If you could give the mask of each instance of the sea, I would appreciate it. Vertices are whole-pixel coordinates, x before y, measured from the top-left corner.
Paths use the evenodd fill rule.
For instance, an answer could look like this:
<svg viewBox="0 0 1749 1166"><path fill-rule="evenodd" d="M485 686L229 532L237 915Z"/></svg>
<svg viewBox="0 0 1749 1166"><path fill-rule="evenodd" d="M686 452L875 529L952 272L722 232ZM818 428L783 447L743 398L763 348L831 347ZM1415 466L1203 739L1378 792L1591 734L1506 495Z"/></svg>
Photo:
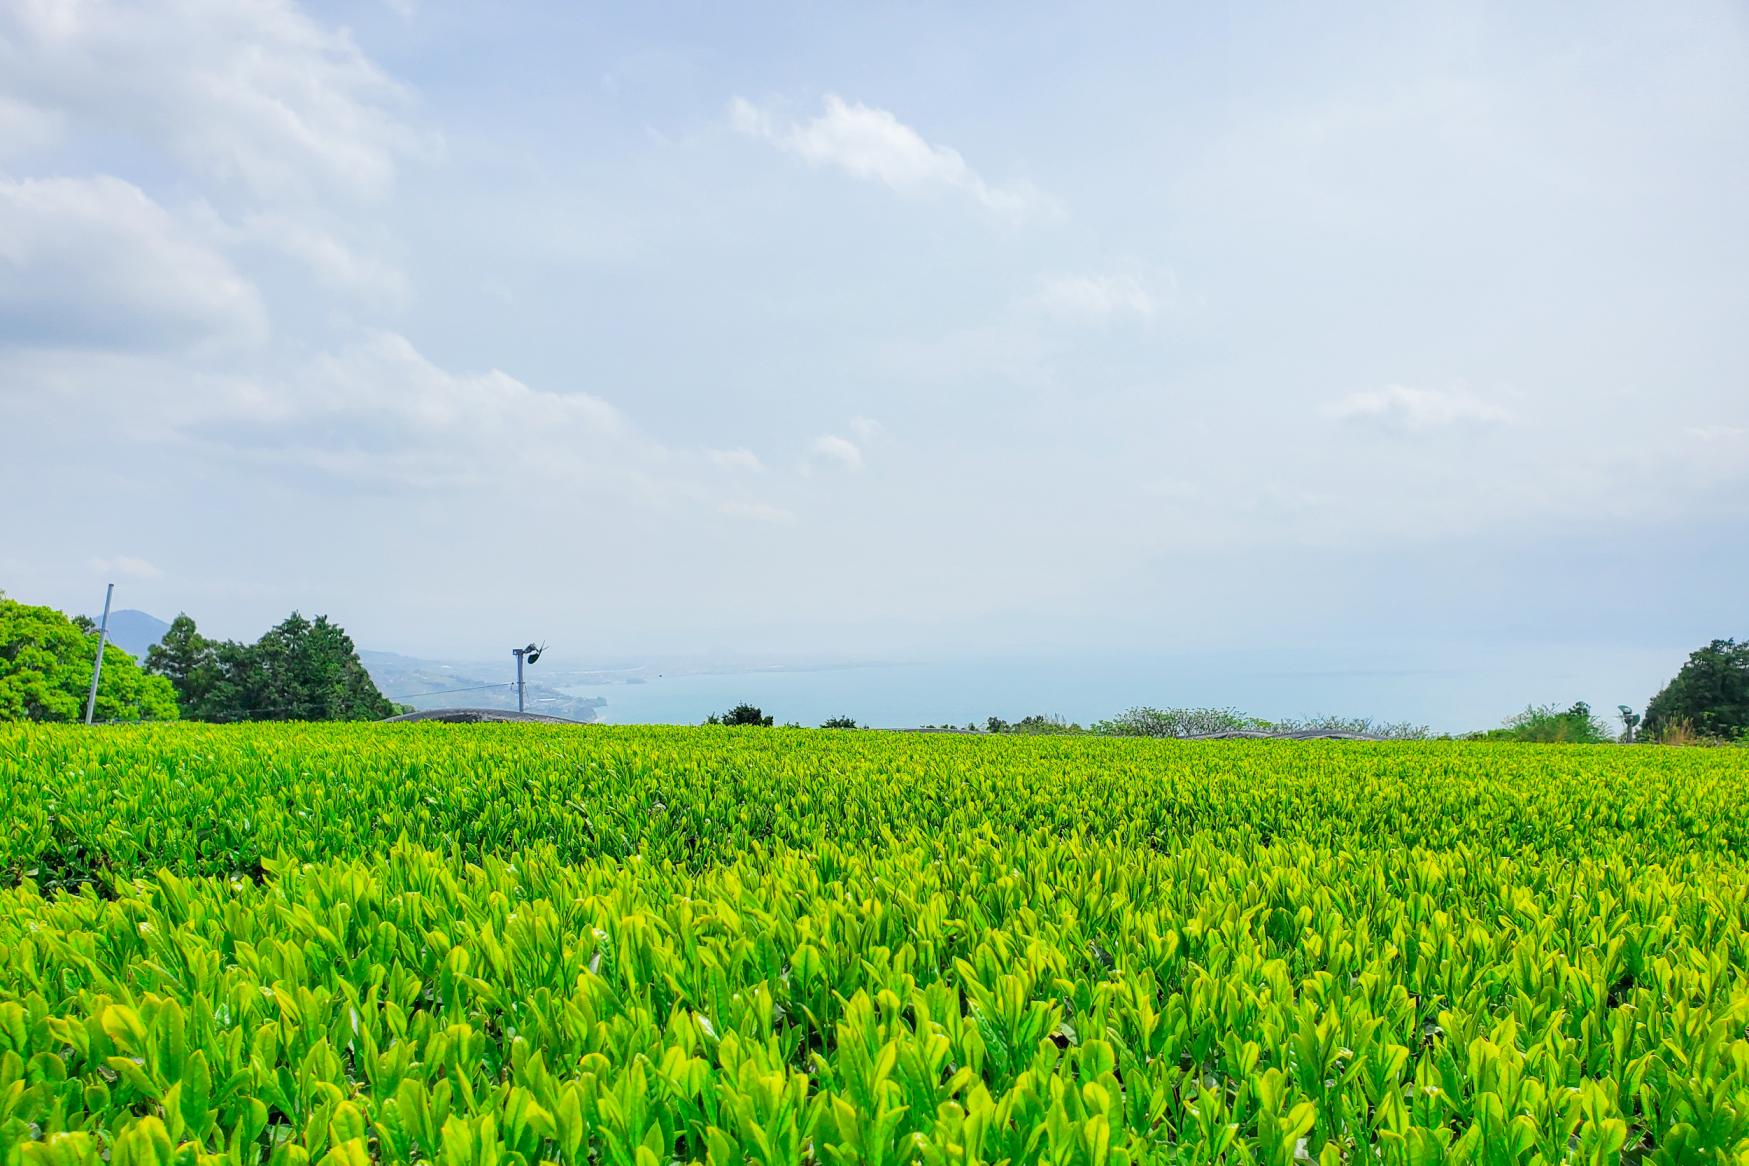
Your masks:
<svg viewBox="0 0 1749 1166"><path fill-rule="evenodd" d="M564 685L567 694L602 699L596 720L613 724L660 723L695 724L745 701L784 724L814 725L845 715L870 728L982 725L992 715L1011 721L1037 713L1087 725L1132 707L1228 707L1271 720L1330 714L1426 725L1440 733L1495 727L1530 703L1566 706L1585 699L1599 716L1613 719L1618 703L1640 707L1681 662L1666 653L1568 645L1485 650L1450 644L1441 650L1370 655L1241 653L1186 656L1021 656L872 662L845 666L648 675L643 681Z"/></svg>

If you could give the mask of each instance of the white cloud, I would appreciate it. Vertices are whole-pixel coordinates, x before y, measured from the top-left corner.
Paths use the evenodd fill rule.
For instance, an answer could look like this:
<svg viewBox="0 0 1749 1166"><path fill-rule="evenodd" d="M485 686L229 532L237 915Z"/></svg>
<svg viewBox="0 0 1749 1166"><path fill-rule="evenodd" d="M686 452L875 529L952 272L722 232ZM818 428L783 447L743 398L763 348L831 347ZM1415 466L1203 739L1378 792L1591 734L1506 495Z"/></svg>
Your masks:
<svg viewBox="0 0 1749 1166"><path fill-rule="evenodd" d="M1207 495L1206 489L1197 482L1170 478L1168 479L1151 479L1142 483L1140 487L1143 492L1171 503L1193 504L1201 502Z"/></svg>
<svg viewBox="0 0 1749 1166"><path fill-rule="evenodd" d="M763 472L765 468L760 459L751 451L744 448L737 448L729 450L710 450L707 454L708 459L715 465L723 469L743 471L756 473Z"/></svg>
<svg viewBox="0 0 1749 1166"><path fill-rule="evenodd" d="M235 235L240 239L278 251L302 263L326 286L357 295L371 303L389 306L403 305L410 294L404 274L382 260L356 252L336 237L304 221L282 214L253 214L246 217Z"/></svg>
<svg viewBox="0 0 1749 1166"><path fill-rule="evenodd" d="M1048 315L1069 322L1103 322L1125 318L1146 321L1153 319L1159 307L1156 297L1140 279L1130 274L1061 274L1044 277L1032 301Z"/></svg>
<svg viewBox="0 0 1749 1166"><path fill-rule="evenodd" d="M834 463L848 470L860 470L864 463L863 455L859 446L845 438L835 435L824 435L815 439L810 449L816 457Z"/></svg>
<svg viewBox="0 0 1749 1166"><path fill-rule="evenodd" d="M174 215L133 185L107 176L87 179L68 178L0 180L0 344L27 345L89 344L101 347L163 347L217 338L254 339L266 333L265 315L255 288L182 217Z"/></svg>
<svg viewBox="0 0 1749 1166"><path fill-rule="evenodd" d="M795 523L795 515L787 509L769 504L753 502L727 501L720 504L719 509L721 513L733 517L758 522L783 525Z"/></svg>
<svg viewBox="0 0 1749 1166"><path fill-rule="evenodd" d="M890 374L923 382L960 387L990 381L1036 389L1046 387L1052 380L1051 361L1055 339L1030 322L1017 317L992 323L956 328L934 338L923 339L901 336L883 343L879 354Z"/></svg>
<svg viewBox="0 0 1749 1166"><path fill-rule="evenodd" d="M225 379L201 387L202 400L169 407L176 440L193 441L218 457L307 471L349 484L387 490L435 491L441 497L524 496L527 491L603 505L715 510L741 518L767 522L793 522L794 515L776 505L745 499L724 500L719 469L726 463L741 471L759 464L748 450L694 452L677 449L643 432L612 404L589 392L537 389L500 370L463 374L439 367L400 335L380 331L335 352L323 353L281 383Z"/></svg>
<svg viewBox="0 0 1749 1166"><path fill-rule="evenodd" d="M433 364L400 335L383 331L341 351L320 355L287 385L268 388L247 401L236 426L212 425L205 432L240 443L274 459L290 461L341 476L408 485L475 483L531 476L554 481L596 480L639 472L662 452L636 435L616 408L588 393L540 391L497 369L475 374L456 374Z"/></svg>
<svg viewBox="0 0 1749 1166"><path fill-rule="evenodd" d="M737 95L731 100L730 107L731 122L738 131L746 135L776 141L779 137L774 118L768 110L757 106Z"/></svg>
<svg viewBox="0 0 1749 1166"><path fill-rule="evenodd" d="M811 468L828 465L854 471L863 467L863 450L846 438L827 434L810 443L808 460L776 473L747 448L686 450L643 431L610 402L588 392L539 389L503 371L457 372L437 365L400 334L376 332L302 361L281 375L261 377L168 353L0 348L0 385L18 393L7 418L41 448L80 449L92 441L134 451L155 475L166 465L196 466L205 480L355 499L401 497L430 511L526 506L575 507L577 513L722 515L751 522L786 524L800 521L793 505ZM766 498L740 492L756 482Z"/></svg>
<svg viewBox="0 0 1749 1166"><path fill-rule="evenodd" d="M1027 183L991 184L972 168L955 148L932 144L888 110L845 101L836 95L827 95L823 112L812 120L780 126L772 112L737 96L730 105L731 122L739 132L768 142L817 166L831 166L859 179L880 182L900 194L915 195L945 190L962 193L992 212L1016 222L1053 207L1052 201Z"/></svg>
<svg viewBox="0 0 1749 1166"><path fill-rule="evenodd" d="M36 0L0 8L0 92L89 124L106 133L125 132L164 146L202 174L241 183L261 199L277 201L325 187L370 196L390 187L400 158L432 153L435 140L409 127L400 114L408 95L369 60L346 32L324 28L287 0L174 0L145 6L125 0Z"/></svg>
<svg viewBox="0 0 1749 1166"><path fill-rule="evenodd" d="M884 428L878 421L859 415L851 419L850 428L865 442L876 439L884 432Z"/></svg>
<svg viewBox="0 0 1749 1166"><path fill-rule="evenodd" d="M686 461L639 434L615 407L591 393L537 390L500 370L458 374L432 363L400 334L379 332L297 363L281 375L262 377L213 370L175 355L32 350L0 354L0 385L18 385L41 430L63 435L101 419L138 444L188 447L183 460L197 460L217 476L235 472L222 462L305 469L320 475L383 487L500 486L516 491L532 480L551 485L666 472Z"/></svg>
<svg viewBox="0 0 1749 1166"><path fill-rule="evenodd" d="M1503 408L1462 391L1427 389L1393 385L1378 391L1357 391L1324 407L1326 415L1340 420L1379 424L1392 429L1410 432L1421 432L1467 425L1492 425L1510 420L1510 414Z"/></svg>
<svg viewBox="0 0 1749 1166"><path fill-rule="evenodd" d="M1686 432L1693 437L1705 443L1731 444L1749 440L1749 428L1723 425L1691 426Z"/></svg>
<svg viewBox="0 0 1749 1166"><path fill-rule="evenodd" d="M20 156L50 144L58 139L64 131L63 118L55 112L0 94L0 160Z"/></svg>
<svg viewBox="0 0 1749 1166"><path fill-rule="evenodd" d="M164 572L151 562L141 557L123 555L107 558L99 557L89 560L91 568L100 574L116 576L136 580L151 580L163 577Z"/></svg>

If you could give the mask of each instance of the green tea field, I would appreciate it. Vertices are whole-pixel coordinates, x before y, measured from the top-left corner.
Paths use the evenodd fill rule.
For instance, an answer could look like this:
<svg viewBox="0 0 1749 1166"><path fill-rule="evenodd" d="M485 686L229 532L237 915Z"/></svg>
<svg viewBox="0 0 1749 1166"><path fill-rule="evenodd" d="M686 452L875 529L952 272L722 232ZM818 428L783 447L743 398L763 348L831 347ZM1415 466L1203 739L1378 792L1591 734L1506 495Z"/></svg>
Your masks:
<svg viewBox="0 0 1749 1166"><path fill-rule="evenodd" d="M0 1166L438 1163L454 1166L710 1163L1710 1163L1749 1166L1749 750L1426 742L1167 741L719 728L581 728L423 725L0 727Z"/></svg>

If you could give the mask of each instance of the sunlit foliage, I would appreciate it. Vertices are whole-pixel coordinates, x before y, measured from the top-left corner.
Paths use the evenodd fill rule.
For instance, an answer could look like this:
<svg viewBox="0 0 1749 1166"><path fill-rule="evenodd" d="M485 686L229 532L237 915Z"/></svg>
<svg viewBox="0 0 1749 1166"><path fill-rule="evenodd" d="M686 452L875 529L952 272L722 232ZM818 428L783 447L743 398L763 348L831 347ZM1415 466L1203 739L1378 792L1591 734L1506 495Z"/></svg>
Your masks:
<svg viewBox="0 0 1749 1166"><path fill-rule="evenodd" d="M5 889L0 889L0 1161L45 1164L563 1163L1358 1162L1745 1162L1749 1148L1749 753L1460 743L1196 742L787 731L334 725L0 730Z"/></svg>

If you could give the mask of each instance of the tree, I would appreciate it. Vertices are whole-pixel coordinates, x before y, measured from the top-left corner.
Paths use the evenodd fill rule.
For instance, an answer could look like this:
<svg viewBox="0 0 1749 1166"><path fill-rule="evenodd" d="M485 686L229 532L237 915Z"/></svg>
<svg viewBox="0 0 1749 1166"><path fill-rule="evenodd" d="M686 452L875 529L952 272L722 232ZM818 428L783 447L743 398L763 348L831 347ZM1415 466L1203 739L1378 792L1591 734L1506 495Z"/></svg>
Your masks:
<svg viewBox="0 0 1749 1166"><path fill-rule="evenodd" d="M849 716L835 716L828 719L822 723L821 728L828 729L857 729L858 725L854 718Z"/></svg>
<svg viewBox="0 0 1749 1166"><path fill-rule="evenodd" d="M0 720L82 721L97 647L97 635L54 608L26 605L0 596ZM163 678L144 674L132 657L114 644L106 644L95 710L96 719L106 721L173 720L179 716L174 690Z"/></svg>
<svg viewBox="0 0 1749 1166"><path fill-rule="evenodd" d="M345 631L321 615L312 621L295 612L262 636L250 651L247 697L254 720L378 720L395 714L398 708L380 692L358 658L355 646Z"/></svg>
<svg viewBox="0 0 1749 1166"><path fill-rule="evenodd" d="M179 615L159 645L148 652L147 668L167 679L177 690L189 719L221 721L250 720L372 720L394 715L401 709L381 694L358 658L354 644L345 631L322 615L311 621L296 611L252 645L213 641L201 635L190 617Z"/></svg>
<svg viewBox="0 0 1749 1166"><path fill-rule="evenodd" d="M1677 674L1646 706L1642 729L1645 736L1658 739L1685 723L1700 737L1734 739L1749 731L1749 641L1739 644L1733 639L1722 639L1692 653Z"/></svg>
<svg viewBox="0 0 1749 1166"><path fill-rule="evenodd" d="M186 719L216 719L223 706L221 689L226 678L220 666L219 645L200 634L193 619L185 613L179 613L159 642L148 649L144 662L147 671L165 678L175 690L178 703Z"/></svg>
<svg viewBox="0 0 1749 1166"><path fill-rule="evenodd" d="M705 723L709 725L748 726L771 727L774 723L774 717L762 714L762 710L745 702L735 706L726 713L709 715Z"/></svg>

